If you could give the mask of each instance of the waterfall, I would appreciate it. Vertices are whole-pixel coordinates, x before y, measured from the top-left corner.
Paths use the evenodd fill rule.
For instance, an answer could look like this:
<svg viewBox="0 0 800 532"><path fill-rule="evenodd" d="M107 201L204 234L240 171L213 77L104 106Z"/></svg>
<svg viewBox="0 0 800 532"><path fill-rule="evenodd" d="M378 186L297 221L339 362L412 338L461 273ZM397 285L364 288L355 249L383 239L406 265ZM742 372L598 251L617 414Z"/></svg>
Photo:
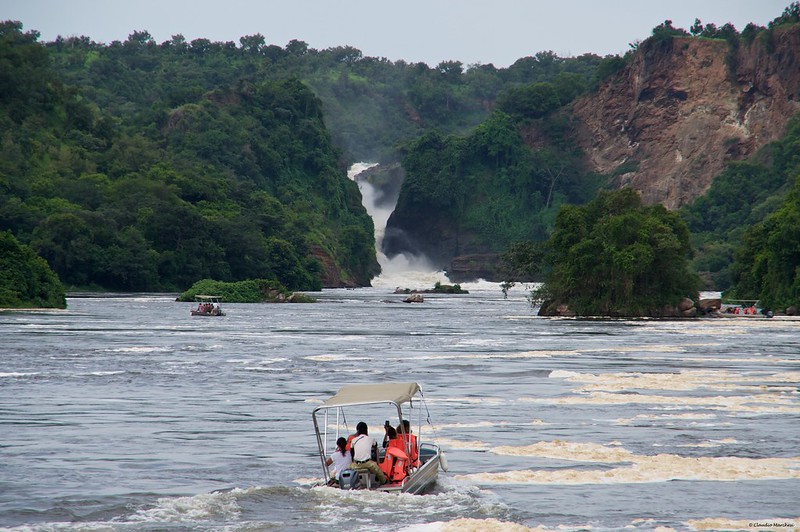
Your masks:
<svg viewBox="0 0 800 532"><path fill-rule="evenodd" d="M372 163L359 162L352 165L348 171L348 177L357 183L362 196L362 203L373 220L375 231L375 242L377 258L383 272L372 280L372 285L376 287L431 288L437 281L446 284L450 283L444 271L436 271L426 257L408 254L401 254L389 259L382 251L382 243L388 220L396 205L379 205L378 198L378 190L370 183L363 179L359 180L358 175L378 164Z"/></svg>

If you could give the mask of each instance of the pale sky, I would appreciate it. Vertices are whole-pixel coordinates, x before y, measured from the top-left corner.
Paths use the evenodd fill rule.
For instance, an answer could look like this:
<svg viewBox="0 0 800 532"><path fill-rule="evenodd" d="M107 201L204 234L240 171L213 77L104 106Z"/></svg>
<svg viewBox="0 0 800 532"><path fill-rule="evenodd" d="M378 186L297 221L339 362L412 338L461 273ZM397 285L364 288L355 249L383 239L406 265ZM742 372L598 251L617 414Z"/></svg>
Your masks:
<svg viewBox="0 0 800 532"><path fill-rule="evenodd" d="M26 30L39 30L42 41L52 41L58 36L86 36L97 42L123 41L134 31L147 30L159 44L180 33L189 41L198 38L239 43L240 36L262 33L268 43L283 47L293 39L304 41L317 50L348 45L360 49L364 56L383 57L393 61L424 62L431 66L450 60L461 61L464 65L493 63L496 67L507 67L519 58L550 50L563 57L594 53L602 56L627 52L630 43L647 38L653 28L669 18L674 25L688 30L696 18L720 26L730 21L740 32L749 21L764 26L782 13L792 0L395 0L135 0L0 0L0 20L20 20Z"/></svg>

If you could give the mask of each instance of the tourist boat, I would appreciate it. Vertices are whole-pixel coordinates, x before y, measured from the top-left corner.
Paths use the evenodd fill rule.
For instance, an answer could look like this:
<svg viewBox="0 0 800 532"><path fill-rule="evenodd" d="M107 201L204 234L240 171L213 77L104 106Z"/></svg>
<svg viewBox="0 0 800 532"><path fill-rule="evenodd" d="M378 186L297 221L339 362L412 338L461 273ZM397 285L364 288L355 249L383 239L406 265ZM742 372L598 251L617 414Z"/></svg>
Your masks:
<svg viewBox="0 0 800 532"><path fill-rule="evenodd" d="M224 316L225 314L221 307L221 296L205 295L198 295L194 297L198 307L191 309L191 316Z"/></svg>
<svg viewBox="0 0 800 532"><path fill-rule="evenodd" d="M755 318L772 317L772 312L762 310L759 300L726 300L721 303L719 312L719 316L726 317L749 318Z"/></svg>
<svg viewBox="0 0 800 532"><path fill-rule="evenodd" d="M342 387L334 396L329 398L313 409L312 415L322 468L322 484L335 485L342 489L364 489L389 492L420 494L432 488L437 481L439 468L447 470L446 460L440 447L434 443L418 441L417 436L422 430L423 408L425 421L430 424L430 418L419 384L411 382L392 382L377 384L361 384ZM377 463L389 480L381 485L374 475L365 470L347 469L341 472L338 479L331 479L326 457L327 450L333 448L338 437L354 433L346 427L348 418L355 421L378 420L388 417L396 419L399 431L398 445L382 448L382 436L377 430L393 425L388 421L367 423L373 430L369 433L378 443ZM416 435L413 419L418 418ZM410 430L404 429L406 420Z"/></svg>

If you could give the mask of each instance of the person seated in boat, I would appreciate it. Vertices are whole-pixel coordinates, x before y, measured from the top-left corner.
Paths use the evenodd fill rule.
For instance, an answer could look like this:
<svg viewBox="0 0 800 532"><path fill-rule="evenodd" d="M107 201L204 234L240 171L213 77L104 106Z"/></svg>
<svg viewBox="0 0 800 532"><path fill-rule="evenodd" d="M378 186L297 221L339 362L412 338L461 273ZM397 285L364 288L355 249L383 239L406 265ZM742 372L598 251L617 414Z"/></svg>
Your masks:
<svg viewBox="0 0 800 532"><path fill-rule="evenodd" d="M351 443L351 450L352 462L349 468L357 470L365 470L375 475L379 483L384 484L387 479L385 475L373 458L373 451L377 457L377 443L375 439L368 435L368 428L366 423L362 421L356 425L356 436Z"/></svg>
<svg viewBox="0 0 800 532"><path fill-rule="evenodd" d="M402 420L402 423L397 427L396 431L399 438L409 443L410 459L415 466L418 465L418 449L416 436L412 434L410 422L407 420Z"/></svg>
<svg viewBox="0 0 800 532"><path fill-rule="evenodd" d="M383 447L386 449L393 448L402 449L405 453L405 447L403 439L398 435L395 428L387 425L385 428L386 432L383 443Z"/></svg>
<svg viewBox="0 0 800 532"><path fill-rule="evenodd" d="M336 449L327 459L325 464L329 466L333 463L334 469L332 477L329 482L329 485L338 483L339 476L342 471L348 468L351 462L351 457L346 448L347 444L347 440L343 437L339 437L336 442Z"/></svg>

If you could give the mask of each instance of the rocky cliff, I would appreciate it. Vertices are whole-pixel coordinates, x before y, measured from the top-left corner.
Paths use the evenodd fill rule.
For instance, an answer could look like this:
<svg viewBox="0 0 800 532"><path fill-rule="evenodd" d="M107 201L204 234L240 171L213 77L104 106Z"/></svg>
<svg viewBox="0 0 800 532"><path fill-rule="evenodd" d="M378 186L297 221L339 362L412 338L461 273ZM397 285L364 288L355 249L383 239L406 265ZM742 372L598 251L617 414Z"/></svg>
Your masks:
<svg viewBox="0 0 800 532"><path fill-rule="evenodd" d="M587 163L593 171L614 176L612 184L618 187L630 186L640 192L646 203L660 203L672 210L692 201L707 190L713 178L729 161L743 159L782 135L788 118L800 110L800 28L796 25L763 34L748 45L742 42L735 50L725 40L681 37L659 41L649 40L642 43L628 66L593 93L578 100L572 108L576 120L576 138L587 156Z"/></svg>

